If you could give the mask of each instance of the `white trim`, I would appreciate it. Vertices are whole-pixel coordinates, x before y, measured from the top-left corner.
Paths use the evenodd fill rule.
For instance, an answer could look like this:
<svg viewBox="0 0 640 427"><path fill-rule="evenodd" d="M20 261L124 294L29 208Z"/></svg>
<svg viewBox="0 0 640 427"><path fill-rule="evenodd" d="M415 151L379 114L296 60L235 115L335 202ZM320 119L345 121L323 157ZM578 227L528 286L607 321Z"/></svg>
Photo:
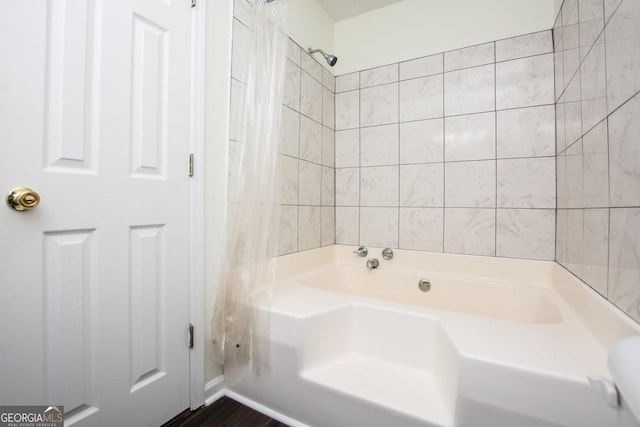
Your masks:
<svg viewBox="0 0 640 427"><path fill-rule="evenodd" d="M196 7L192 8L192 23L191 52L192 56L191 93L192 106L191 135L191 151L195 157L194 175L190 181L190 225L189 229L190 237L189 296L189 318L194 327L194 346L189 355L189 372L190 406L192 410L201 407L205 402L204 389L204 379L205 375L204 362L204 286L204 175L203 171L204 147L204 105L205 83L204 69L205 59L205 1L200 1Z"/></svg>
<svg viewBox="0 0 640 427"><path fill-rule="evenodd" d="M223 394L234 400L269 417L274 419L291 427L309 427L309 426L283 414L245 397L229 389L225 389Z"/></svg>
<svg viewBox="0 0 640 427"><path fill-rule="evenodd" d="M222 375L206 383L204 393L205 397L204 404L207 406L211 404L219 399L224 396L226 391L224 379L224 375Z"/></svg>

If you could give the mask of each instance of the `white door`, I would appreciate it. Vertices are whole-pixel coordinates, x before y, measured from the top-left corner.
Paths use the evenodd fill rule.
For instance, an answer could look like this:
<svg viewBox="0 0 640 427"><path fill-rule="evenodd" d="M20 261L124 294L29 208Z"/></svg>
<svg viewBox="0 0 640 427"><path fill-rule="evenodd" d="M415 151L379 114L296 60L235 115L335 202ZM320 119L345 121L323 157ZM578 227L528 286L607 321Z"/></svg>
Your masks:
<svg viewBox="0 0 640 427"><path fill-rule="evenodd" d="M189 406L188 294L189 202L188 156L190 145L191 1L185 0L5 0L0 3L0 191L3 197L13 187L28 186L40 194L40 205L30 211L18 212L0 204L0 405L64 404L66 426L158 426Z"/></svg>

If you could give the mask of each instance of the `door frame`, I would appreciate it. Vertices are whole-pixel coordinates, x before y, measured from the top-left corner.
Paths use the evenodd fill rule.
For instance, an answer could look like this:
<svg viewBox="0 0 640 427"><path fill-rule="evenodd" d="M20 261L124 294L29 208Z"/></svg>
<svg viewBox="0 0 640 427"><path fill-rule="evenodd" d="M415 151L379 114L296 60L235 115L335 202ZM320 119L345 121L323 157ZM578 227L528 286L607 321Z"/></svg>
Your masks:
<svg viewBox="0 0 640 427"><path fill-rule="evenodd" d="M194 173L190 180L189 231L189 322L194 326L193 339L193 347L189 353L189 393L190 409L194 410L204 405L204 354L204 332L205 328L204 309L204 161L205 95L205 14L206 1L200 0L192 10L191 56L192 60L191 75L191 106L192 110L191 123L191 152L194 156Z"/></svg>

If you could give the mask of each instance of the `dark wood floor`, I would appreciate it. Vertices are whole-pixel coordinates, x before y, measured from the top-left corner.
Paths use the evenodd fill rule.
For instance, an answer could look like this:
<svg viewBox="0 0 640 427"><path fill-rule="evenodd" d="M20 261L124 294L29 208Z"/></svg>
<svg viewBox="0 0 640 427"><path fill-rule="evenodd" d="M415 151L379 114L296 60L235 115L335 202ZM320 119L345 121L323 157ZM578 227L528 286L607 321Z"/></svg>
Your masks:
<svg viewBox="0 0 640 427"><path fill-rule="evenodd" d="M188 410L177 416L161 427L202 427L206 426L217 427L287 427L286 425L270 418L227 397L223 397L207 407L203 407L195 411Z"/></svg>

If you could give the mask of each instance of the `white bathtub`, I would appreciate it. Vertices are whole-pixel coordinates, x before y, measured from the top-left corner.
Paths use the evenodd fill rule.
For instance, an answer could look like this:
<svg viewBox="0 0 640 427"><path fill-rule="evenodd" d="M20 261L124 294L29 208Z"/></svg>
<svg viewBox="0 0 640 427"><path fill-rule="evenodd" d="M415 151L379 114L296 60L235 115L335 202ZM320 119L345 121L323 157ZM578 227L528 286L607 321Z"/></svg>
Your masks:
<svg viewBox="0 0 640 427"><path fill-rule="evenodd" d="M271 309L271 369L256 376L247 368L231 368L224 371L227 385L237 399L273 410L291 425L330 426L492 426L617 426L619 414L588 386L587 376L611 377L606 365L607 352L618 339L640 333L640 327L555 263L532 261L398 251L392 261L382 261L379 249L370 249L369 256L381 259L380 269L366 270L365 259L353 255L350 247L335 246L279 258L277 287ZM418 280L425 278L432 282L430 292L419 291Z"/></svg>

